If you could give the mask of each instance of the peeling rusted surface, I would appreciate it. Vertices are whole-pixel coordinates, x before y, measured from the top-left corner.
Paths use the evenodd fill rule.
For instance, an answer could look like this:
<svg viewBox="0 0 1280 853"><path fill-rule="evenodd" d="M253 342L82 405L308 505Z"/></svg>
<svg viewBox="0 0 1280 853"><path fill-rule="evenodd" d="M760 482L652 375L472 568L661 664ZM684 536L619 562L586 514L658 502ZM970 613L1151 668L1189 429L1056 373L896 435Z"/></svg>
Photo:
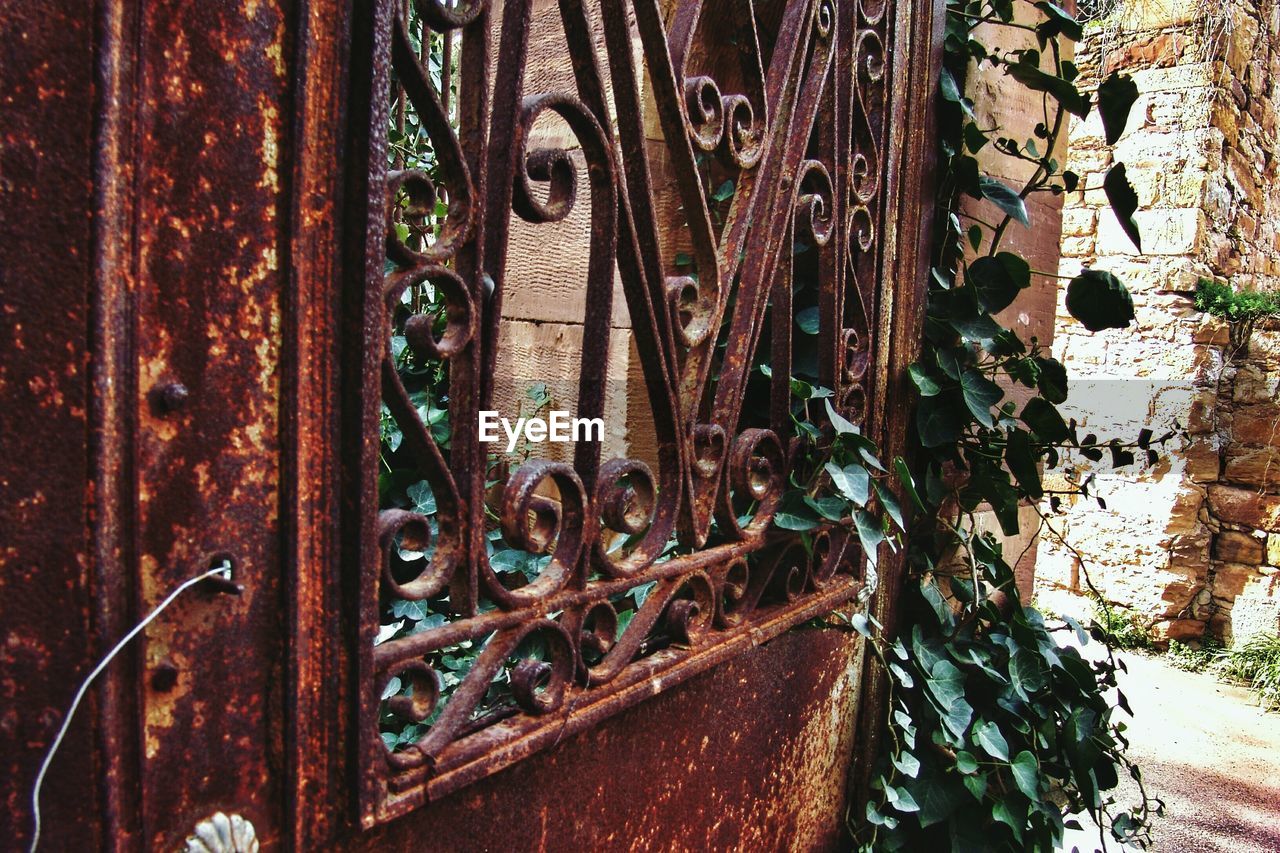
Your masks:
<svg viewBox="0 0 1280 853"><path fill-rule="evenodd" d="M87 432L91 257L90 217L93 152L93 26L81 3L53 2L48 4L0 3L0 55L2 59L0 106L0 780L0 834L6 846L20 844L30 833L29 795L43 748L54 735L92 653ZM46 816L91 848L100 844L97 788L83 783L98 772L91 725L78 725L71 732L45 792Z"/></svg>
<svg viewBox="0 0 1280 853"><path fill-rule="evenodd" d="M930 149L905 89L886 91L879 61L919 93L931 89L916 4L855 0L759 2L756 21L705 3L737 36L762 39L759 56L705 49L702 4L623 0L561 4L578 91L539 95L523 84L528 0L436 11L436 26L463 28L456 171L473 181L447 187L454 209L473 199L449 257L398 256L399 269L384 282L386 95L397 1L204 4L108 0L89 15L57 6L6 8L4 98L0 99L0 627L0 745L5 837L20 844L29 830L29 784L68 699L96 656L179 583L226 557L243 595L199 587L180 600L114 663L69 736L45 790L47 848L172 849L214 811L244 815L268 849L527 848L837 848L863 685L861 648L845 633L790 628L850 600L861 587L857 554L835 533L821 559L803 560L766 524L791 455L776 434L787 428L789 300L774 291L772 430L741 425L745 381L776 281L790 283L792 238L820 246L822 371L843 413L900 440L905 413L882 376L901 371L917 303L894 316L892 294L920 261L921 162ZM428 638L372 649L381 561L370 476L386 329L382 286L421 270L462 281L456 335L427 343L460 364L450 403L463 423L491 398L510 218L555 219L568 204L591 206L594 230L582 277L591 294L585 365L603 364L615 273L622 278L660 441L653 469L579 453L572 464L513 471L503 507L510 538L534 547L546 531L520 529L523 518L551 513L539 482L555 481L566 534L555 537L562 565L523 590L495 585L480 544L484 475L473 431L456 431L446 473L456 484L456 618ZM494 635L499 649L533 627L564 638L547 670L517 671L517 712L503 719L439 729L422 765L392 768L368 720L380 675L454 638ZM669 233L652 195L671 186L694 209L706 201L683 160L712 142L742 179L724 228L694 222L698 281L674 268ZM576 199L544 193L564 158L538 150L533 120L554 112L574 129L590 184ZM647 580L659 585L634 634L609 637L601 600ZM681 88L688 80L749 121L715 139ZM598 547L599 524L651 530L623 560ZM708 357L731 290L739 295L726 357L714 367ZM756 522L740 525L725 494L761 484ZM599 409L604 387L584 369L580 415ZM654 558L674 531L692 553L662 564ZM657 625L667 646L654 653L645 634ZM713 517L725 539L705 548ZM545 673L562 693L534 688Z"/></svg>
<svg viewBox="0 0 1280 853"><path fill-rule="evenodd" d="M791 632L540 754L376 831L350 840L352 850L412 849L428 842L436 849L484 851L527 850L837 850L843 837L846 768L854 747L852 726L862 657L860 644L838 631Z"/></svg>
<svg viewBox="0 0 1280 853"><path fill-rule="evenodd" d="M225 555L244 591L238 598L201 592L179 603L150 629L140 647L140 782L144 794L138 832L143 847L172 848L214 807L237 811L251 821L264 841L279 837L283 808L282 781L276 771L283 751L283 632L279 502L280 368L288 220L284 182L290 127L285 118L292 83L282 57L291 50L289 5L257 3L244 6L147 4L139 18L134 162L137 173L134 317L137 388L135 464L139 610L148 608L179 583ZM178 670L172 688L158 691L151 675L164 667ZM187 389L182 406L154 405L168 398L175 383Z"/></svg>

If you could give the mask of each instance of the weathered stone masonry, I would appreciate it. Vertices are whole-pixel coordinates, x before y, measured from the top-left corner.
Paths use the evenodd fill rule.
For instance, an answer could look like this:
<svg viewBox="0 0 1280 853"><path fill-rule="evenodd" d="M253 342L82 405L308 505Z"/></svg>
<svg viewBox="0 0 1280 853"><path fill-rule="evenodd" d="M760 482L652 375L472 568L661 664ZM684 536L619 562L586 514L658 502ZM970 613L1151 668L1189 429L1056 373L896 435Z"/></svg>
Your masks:
<svg viewBox="0 0 1280 853"><path fill-rule="evenodd" d="M1088 432L1131 439L1148 423L1159 431L1176 418L1190 436L1151 469L1113 473L1099 464L1095 487L1108 506L1079 500L1054 523L1087 560L1092 579L1106 598L1151 618L1158 636L1191 640L1208 632L1221 638L1277 629L1280 597L1280 326L1257 328L1249 337L1195 311L1191 296L1200 277L1229 281L1234 287L1280 291L1280 190L1276 109L1280 99L1280 10L1275 0L1193 3L1176 0L1131 0L1107 20L1091 25L1076 57L1087 87L1117 68L1133 75L1141 94L1114 154L1105 144L1097 112L1071 130L1068 166L1081 175L1081 190L1068 195L1064 211L1061 274L1070 277L1086 266L1113 271L1135 295L1136 327L1091 335L1066 313L1060 296L1054 348L1076 380L1067 407ZM1039 597L1047 606L1066 611L1082 609L1079 559L1048 536L1042 546L1037 568ZM1124 162L1139 199L1143 254L1132 245L1107 207L1102 178L1115 161Z"/></svg>

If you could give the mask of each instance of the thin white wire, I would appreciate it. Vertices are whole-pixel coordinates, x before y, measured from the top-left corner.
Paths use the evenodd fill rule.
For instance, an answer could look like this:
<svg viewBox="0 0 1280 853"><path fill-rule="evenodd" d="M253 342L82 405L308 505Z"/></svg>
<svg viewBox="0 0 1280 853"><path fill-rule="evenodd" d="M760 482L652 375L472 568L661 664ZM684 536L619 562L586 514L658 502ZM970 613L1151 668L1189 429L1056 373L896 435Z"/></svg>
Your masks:
<svg viewBox="0 0 1280 853"><path fill-rule="evenodd" d="M46 754L36 778L32 796L34 831L29 849L30 853L35 853L39 843L41 831L40 792L46 774L57 751L69 728L71 720L92 683L122 649L177 598L189 588L211 577L219 576L228 581L231 575L231 564L224 559L219 565L185 581L152 610L108 652L81 683L57 733Z"/></svg>

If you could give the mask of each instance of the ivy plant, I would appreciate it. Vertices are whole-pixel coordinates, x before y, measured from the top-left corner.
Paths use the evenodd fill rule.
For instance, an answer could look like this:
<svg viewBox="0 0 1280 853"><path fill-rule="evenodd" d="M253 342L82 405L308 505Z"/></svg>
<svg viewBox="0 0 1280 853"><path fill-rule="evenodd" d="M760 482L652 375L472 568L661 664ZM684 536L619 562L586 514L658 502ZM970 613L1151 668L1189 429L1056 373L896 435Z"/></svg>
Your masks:
<svg viewBox="0 0 1280 853"><path fill-rule="evenodd" d="M1105 460L1119 470L1156 463L1159 447L1179 434L1142 429L1132 440L1100 440L1058 411L1071 390L1067 370L1043 345L1000 320L1038 275L1057 279L1005 245L1009 228L1033 227L1026 201L1037 193L1056 195L1102 189L1123 232L1141 249L1136 196L1121 162L1109 169L1101 187L1088 187L1057 158L1070 115L1082 119L1098 109L1108 145L1121 137L1138 94L1131 78L1114 72L1090 93L1062 47L1083 35L1074 16L1050 2L1034 2L1034 22L1015 15L1013 0L948 0L944 67L940 82L940 177L936 252L929 284L923 347L909 374L917 393L915 459L894 459L891 472L878 462L876 448L827 407L828 429L808 445L811 479L794 483L776 523L798 531L832 520L856 528L871 563L883 542L907 546L899 632L890 638L864 613L848 619L886 669L891 687L887 745L869 803L851 820L861 847L868 850L1053 850L1086 812L1100 828L1100 839L1146 846L1151 817L1163 808L1143 789L1140 769L1125 756L1126 698L1116 685L1123 664L1105 643L1101 656L1080 654L1091 633L1073 619L1049 621L1021 598L1010 556L977 516L989 510L1005 538L1039 531L1065 499L1106 500L1092 491L1090 464ZM1029 139L984 124L964 93L966 76L975 68L991 69L1038 96L1042 116ZM1133 301L1124 284L1110 271L1088 268L1066 281L1065 307L1087 330L1124 329L1135 320ZM1024 163L1031 176L1019 187L985 174L977 155L984 150ZM1138 801L1124 806L1116 793L1122 774L1136 781ZM1016 33L1020 47L1007 49L983 40L990 33ZM1027 515L1040 516L1036 531L1022 529ZM1041 473L1058 469L1051 488ZM1057 641L1060 634L1075 635L1076 645ZM801 422L801 437L818 430Z"/></svg>

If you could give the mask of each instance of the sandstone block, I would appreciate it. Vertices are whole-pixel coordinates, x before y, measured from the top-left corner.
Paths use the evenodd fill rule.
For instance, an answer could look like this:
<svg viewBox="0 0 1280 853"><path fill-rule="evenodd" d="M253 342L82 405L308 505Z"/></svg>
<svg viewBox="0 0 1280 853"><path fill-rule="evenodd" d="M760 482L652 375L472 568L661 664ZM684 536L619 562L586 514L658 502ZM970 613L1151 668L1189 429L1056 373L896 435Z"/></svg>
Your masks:
<svg viewBox="0 0 1280 853"><path fill-rule="evenodd" d="M1259 404L1238 408L1232 415L1230 433L1232 440L1244 444L1268 447L1280 447L1280 406L1269 404Z"/></svg>
<svg viewBox="0 0 1280 853"><path fill-rule="evenodd" d="M1240 367L1237 372L1233 383L1232 394L1233 400L1239 403L1248 404L1266 403L1275 400L1277 388L1277 378L1266 374L1257 365L1247 364Z"/></svg>
<svg viewBox="0 0 1280 853"><path fill-rule="evenodd" d="M1280 451L1272 447L1263 448L1242 448L1228 449L1223 477L1229 482L1267 489L1272 489L1280 485Z"/></svg>
<svg viewBox="0 0 1280 853"><path fill-rule="evenodd" d="M1165 624L1160 632L1168 640L1175 640L1183 642L1202 638L1206 627L1203 621L1191 619L1178 619Z"/></svg>
<svg viewBox="0 0 1280 853"><path fill-rule="evenodd" d="M1186 255L1194 253L1200 244L1205 230L1205 221L1201 210L1191 208L1173 209L1139 210L1134 216L1142 238L1142 255ZM1105 214L1099 219L1098 236L1098 254L1138 255L1138 250L1124 233L1114 215Z"/></svg>
<svg viewBox="0 0 1280 853"><path fill-rule="evenodd" d="M1273 532L1280 532L1280 496L1261 494L1251 490L1218 484L1213 484L1208 487L1208 500L1210 511L1221 520Z"/></svg>
<svg viewBox="0 0 1280 853"><path fill-rule="evenodd" d="M1187 466L1186 471L1188 477L1195 482L1204 483L1216 481L1220 475L1220 457L1217 449L1210 440L1201 439L1191 442L1184 452Z"/></svg>
<svg viewBox="0 0 1280 853"><path fill-rule="evenodd" d="M1265 548L1263 541L1247 534L1236 531L1222 531L1214 538L1213 549L1213 555L1214 559L1230 563L1243 564L1255 566L1263 561Z"/></svg>

